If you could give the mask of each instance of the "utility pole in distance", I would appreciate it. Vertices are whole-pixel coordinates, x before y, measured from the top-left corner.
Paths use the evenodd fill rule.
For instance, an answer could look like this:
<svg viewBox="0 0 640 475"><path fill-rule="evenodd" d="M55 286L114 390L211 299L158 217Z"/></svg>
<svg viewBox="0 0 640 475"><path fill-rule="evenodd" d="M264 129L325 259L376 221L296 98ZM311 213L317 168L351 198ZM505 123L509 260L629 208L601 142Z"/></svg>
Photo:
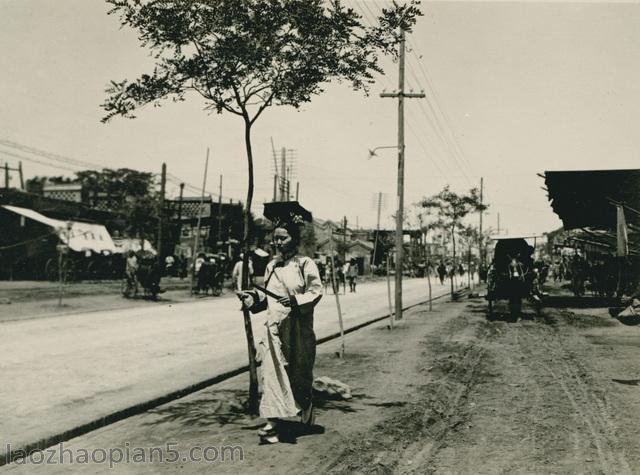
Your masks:
<svg viewBox="0 0 640 475"><path fill-rule="evenodd" d="M218 224L216 248L218 248L217 243L220 243L222 240L222 236L221 232L222 228L222 217L223 219L222 210L222 192L223 176L221 173L220 178L219 188L218 211Z"/></svg>
<svg viewBox="0 0 640 475"><path fill-rule="evenodd" d="M281 155L280 180L280 201L288 201L285 195L286 193L287 180L286 171L286 148L282 146Z"/></svg>
<svg viewBox="0 0 640 475"><path fill-rule="evenodd" d="M479 234L478 238L479 254L479 261L480 266L484 267L484 263L483 243L484 239L483 234L483 211L481 207L480 211L479 222ZM483 179L481 176L480 187L480 202L481 206L483 205Z"/></svg>
<svg viewBox="0 0 640 475"><path fill-rule="evenodd" d="M347 219L345 215L343 218L343 264L347 263L346 262L346 245L347 225Z"/></svg>
<svg viewBox="0 0 640 475"><path fill-rule="evenodd" d="M376 262L376 258L378 242L380 229L380 218L382 203L382 192L378 192L377 201L377 217L376 232L374 238L374 248L372 261L372 266L370 266L373 276L373 267Z"/></svg>
<svg viewBox="0 0 640 475"><path fill-rule="evenodd" d="M178 207L178 232L177 241L180 245L181 242L182 230L182 218L183 198L184 188L185 184L184 183L180 183L180 187Z"/></svg>
<svg viewBox="0 0 640 475"><path fill-rule="evenodd" d="M157 239L158 254L162 259L163 255L163 226L164 222L165 200L166 178L166 163L162 163L161 180L160 204L158 224Z"/></svg>
<svg viewBox="0 0 640 475"><path fill-rule="evenodd" d="M20 183L21 190L25 191L24 177L23 174L22 162L20 160L18 167L18 168Z"/></svg>
<svg viewBox="0 0 640 475"><path fill-rule="evenodd" d="M405 31L401 27L400 31L399 52L399 89L397 93L383 93L379 96L386 98L390 97L398 99L398 166L397 189L397 198L398 206L396 218L396 255L395 296L395 311L396 319L402 319L402 281L403 259L403 225L404 203L404 162L405 154L404 131L404 98L425 98L425 93L405 93L404 89L405 69Z"/></svg>

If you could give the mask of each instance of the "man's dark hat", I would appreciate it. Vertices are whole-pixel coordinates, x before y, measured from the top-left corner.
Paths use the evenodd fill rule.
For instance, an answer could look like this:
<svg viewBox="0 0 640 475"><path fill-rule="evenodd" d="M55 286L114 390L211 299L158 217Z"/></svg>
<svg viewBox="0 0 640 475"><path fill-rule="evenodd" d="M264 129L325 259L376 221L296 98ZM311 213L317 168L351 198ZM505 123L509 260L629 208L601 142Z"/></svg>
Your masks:
<svg viewBox="0 0 640 475"><path fill-rule="evenodd" d="M276 225L286 223L290 223L302 225L305 222L312 222L312 213L300 205L298 201L282 201L278 202L264 203L264 216Z"/></svg>

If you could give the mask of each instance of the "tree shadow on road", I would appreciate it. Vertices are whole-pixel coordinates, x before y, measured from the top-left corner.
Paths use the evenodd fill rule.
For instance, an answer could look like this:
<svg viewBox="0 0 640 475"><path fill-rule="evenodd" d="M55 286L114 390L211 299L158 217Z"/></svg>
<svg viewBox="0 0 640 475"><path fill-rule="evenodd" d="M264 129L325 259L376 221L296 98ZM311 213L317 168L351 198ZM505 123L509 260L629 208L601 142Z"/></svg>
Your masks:
<svg viewBox="0 0 640 475"><path fill-rule="evenodd" d="M216 424L223 426L229 424L237 424L246 419L248 411L247 412L248 390L220 390L218 391L210 391L200 397L181 400L152 410L149 412L156 415L151 422L145 422L144 425L160 425L166 423L176 423L189 426L206 427Z"/></svg>

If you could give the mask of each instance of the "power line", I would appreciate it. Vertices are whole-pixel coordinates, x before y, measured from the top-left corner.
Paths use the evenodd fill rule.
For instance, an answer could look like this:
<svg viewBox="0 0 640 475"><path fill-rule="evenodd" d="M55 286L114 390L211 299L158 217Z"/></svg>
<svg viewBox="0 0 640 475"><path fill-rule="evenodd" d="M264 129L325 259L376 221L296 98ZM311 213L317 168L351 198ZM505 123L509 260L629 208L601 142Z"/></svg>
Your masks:
<svg viewBox="0 0 640 475"><path fill-rule="evenodd" d="M472 166L466 158L462 151L461 147L457 141L451 125L451 122L443 108L441 107L437 93L429 77L420 60L423 55L418 55L418 50L408 38L409 48L409 53L413 53L419 66L423 76L425 79L437 108L440 112L445 124L449 129L453 143L446 133L442 129L443 140L447 143L447 147L451 148L452 152L452 156L456 161L460 160L460 162L471 170ZM421 82L409 62L409 70L418 84ZM363 4L372 17L376 16L369 7L365 1ZM373 0L373 2L380 11L384 8L379 5L377 0ZM438 121L438 115L433 111L434 117L440 128L442 128ZM433 110L430 102L427 98L428 106Z"/></svg>
<svg viewBox="0 0 640 475"><path fill-rule="evenodd" d="M444 122L450 132L455 146L457 147L462 159L470 169L472 168L470 163L464 154L457 140L451 124L451 121L445 109L441 106L441 102L437 91L433 85L433 82L430 78L427 67L422 62L418 60L417 62L420 70L433 97L436 107L444 120ZM418 55L418 59L420 59L422 56L414 45L410 43L414 55Z"/></svg>
<svg viewBox="0 0 640 475"><path fill-rule="evenodd" d="M61 170L68 171L75 173L79 170L73 169L59 165L41 161L33 158L27 157L0 149L0 153L22 160L40 164L49 167Z"/></svg>
<svg viewBox="0 0 640 475"><path fill-rule="evenodd" d="M30 153L45 158L77 167L87 167L91 168L100 167L97 164L89 162L74 159L55 153L33 147L9 140L0 138L0 144L10 148L17 149L23 152Z"/></svg>
<svg viewBox="0 0 640 475"><path fill-rule="evenodd" d="M463 165L457 156L455 148L452 145L438 120L438 116L433 112L434 119L430 119L422 104L418 104L427 121L437 137L449 151L455 165L460 171L468 182L471 183ZM364 9L360 8L358 2L356 5L367 19L371 26L376 16L367 3L363 2ZM420 81L415 71L409 63L409 69L410 73L419 85ZM445 178L446 176L431 156L429 156L431 161ZM427 99L430 110L434 110L428 98ZM420 142L422 148L427 154L425 146ZM415 136L419 138L419 134L412 130ZM448 160L442 160L448 166ZM377 7L381 9L375 1Z"/></svg>

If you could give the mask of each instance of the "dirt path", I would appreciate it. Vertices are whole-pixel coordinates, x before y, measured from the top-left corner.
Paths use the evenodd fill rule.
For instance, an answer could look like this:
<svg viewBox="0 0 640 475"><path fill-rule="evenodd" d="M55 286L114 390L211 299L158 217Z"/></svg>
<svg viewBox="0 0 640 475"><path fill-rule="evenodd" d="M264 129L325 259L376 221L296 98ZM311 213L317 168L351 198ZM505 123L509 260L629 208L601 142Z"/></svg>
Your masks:
<svg viewBox="0 0 640 475"><path fill-rule="evenodd" d="M640 327L625 327L599 309L547 309L541 318L525 307L525 318L511 324L501 317L487 322L484 303L480 299L456 303L438 303L432 312L416 307L392 333L382 325L348 335L346 360L335 358L336 344L321 345L315 374L332 376L351 385L355 397L350 401L321 401L316 426L307 432L292 424L281 445L257 446L254 431L262 421L245 416L242 407L246 383L244 376L69 442L64 447L72 450L117 447L154 447L174 441L183 455L190 447L230 444L243 447L244 461L163 463L158 461L116 466L116 473L211 473L481 473L640 473L640 441L637 435L640 410ZM66 473L88 467L79 465L48 467L47 473ZM11 465L9 472L28 473L30 467ZM109 472L105 465L92 467L92 472Z"/></svg>
<svg viewBox="0 0 640 475"><path fill-rule="evenodd" d="M517 323L483 320L484 304L470 304L468 310L448 325L449 339L428 338L424 343L434 348L439 356L433 361L416 394L416 399L379 424L362 439L353 442L329 468L340 473L369 471L417 473L640 473L639 444L634 428L639 422L640 389L633 389L640 370L629 365L640 356L640 334L637 328L624 327L603 312L596 315L560 310L545 310L546 319L536 319L532 313ZM632 379L614 379L611 375L632 375ZM624 357L618 349L621 343L626 350Z"/></svg>

